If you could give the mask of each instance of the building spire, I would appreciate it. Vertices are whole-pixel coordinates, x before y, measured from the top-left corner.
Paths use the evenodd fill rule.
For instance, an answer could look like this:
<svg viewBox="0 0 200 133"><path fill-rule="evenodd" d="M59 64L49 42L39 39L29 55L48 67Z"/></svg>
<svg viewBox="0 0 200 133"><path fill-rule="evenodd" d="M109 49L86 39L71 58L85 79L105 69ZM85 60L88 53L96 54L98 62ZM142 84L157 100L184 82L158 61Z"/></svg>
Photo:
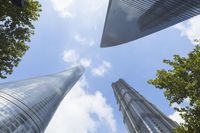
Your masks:
<svg viewBox="0 0 200 133"><path fill-rule="evenodd" d="M129 133L172 133L174 128L175 128L179 125L166 116L156 108L153 104L149 102L134 89L123 80L119 79L118 81L112 84L112 89L113 87L115 97L120 107L119 108L122 113L123 117L123 120L128 129Z"/></svg>
<svg viewBox="0 0 200 133"><path fill-rule="evenodd" d="M78 80L84 72L84 68L81 66L77 66L68 70L55 74L34 78L29 79L21 81L6 83L0 85L0 131L3 133L14 133L12 132L21 133L43 133L49 122L56 110L60 103L64 97Z"/></svg>

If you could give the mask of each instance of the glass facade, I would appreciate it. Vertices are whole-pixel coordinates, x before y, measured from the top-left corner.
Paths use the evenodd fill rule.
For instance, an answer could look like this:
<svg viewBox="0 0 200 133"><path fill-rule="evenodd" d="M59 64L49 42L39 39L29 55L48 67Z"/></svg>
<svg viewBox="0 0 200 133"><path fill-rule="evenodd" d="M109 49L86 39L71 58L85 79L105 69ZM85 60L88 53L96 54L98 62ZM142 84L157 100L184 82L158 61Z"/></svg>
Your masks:
<svg viewBox="0 0 200 133"><path fill-rule="evenodd" d="M163 29L188 19L192 17L200 14L200 0L110 0L105 24L102 38L101 47L106 47L113 46L128 42L145 36Z"/></svg>
<svg viewBox="0 0 200 133"><path fill-rule="evenodd" d="M84 68L80 66L77 66L66 71L51 75L34 78L22 81L1 84L0 87L0 133L43 133L53 115L63 98L78 80L84 72Z"/></svg>
<svg viewBox="0 0 200 133"><path fill-rule="evenodd" d="M175 128L179 125L178 124L167 117L161 112L153 105L149 102L135 90L123 80L121 78L120 80L112 84L112 88L113 88L116 100L120 107L120 111L122 112L124 122L129 132L130 133L163 133L161 132L168 133L172 133L174 128Z"/></svg>

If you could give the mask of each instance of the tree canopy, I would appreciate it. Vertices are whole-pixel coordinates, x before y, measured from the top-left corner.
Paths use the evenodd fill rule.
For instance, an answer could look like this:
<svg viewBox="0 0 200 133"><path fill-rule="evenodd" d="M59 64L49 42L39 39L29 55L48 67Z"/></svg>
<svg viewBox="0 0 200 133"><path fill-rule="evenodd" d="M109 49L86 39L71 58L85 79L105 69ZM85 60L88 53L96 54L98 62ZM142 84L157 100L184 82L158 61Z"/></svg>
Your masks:
<svg viewBox="0 0 200 133"><path fill-rule="evenodd" d="M170 101L170 105L175 104L177 104L181 106L179 107L174 107L175 110L178 111L185 122L180 125L181 126L176 129L176 132L182 133L186 132L193 133L199 133L200 129L200 46L197 45L192 52L189 53L187 57L181 57L178 55L174 55L174 57L172 61L168 60L164 60L163 62L171 66L173 68L169 70L158 70L156 79L152 80L150 80L147 82L156 86L154 87L164 90L164 94L169 101ZM183 104L186 102L188 104Z"/></svg>
<svg viewBox="0 0 200 133"><path fill-rule="evenodd" d="M26 0L25 2L25 6L24 8L20 8L12 4L10 0L1 0L0 3L0 78L6 78L9 73L10 75L13 71L13 68L16 67L29 47L29 46L25 44L30 41L30 38L33 33L34 35L34 30L33 21L34 21L38 20L39 16L39 12L41 11L41 6L38 1L32 0Z"/></svg>

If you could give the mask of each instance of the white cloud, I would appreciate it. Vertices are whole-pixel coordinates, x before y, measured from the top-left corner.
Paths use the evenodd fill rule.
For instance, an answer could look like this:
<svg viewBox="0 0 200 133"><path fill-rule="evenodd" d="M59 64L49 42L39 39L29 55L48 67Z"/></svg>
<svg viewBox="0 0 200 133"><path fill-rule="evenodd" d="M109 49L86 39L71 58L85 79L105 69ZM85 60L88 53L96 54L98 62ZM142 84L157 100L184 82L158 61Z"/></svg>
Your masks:
<svg viewBox="0 0 200 133"><path fill-rule="evenodd" d="M82 43L83 41L84 43L86 39L81 36L78 34L77 33L74 37L75 40Z"/></svg>
<svg viewBox="0 0 200 133"><path fill-rule="evenodd" d="M56 11L64 18L74 17L78 15L85 16L89 15L87 14L91 14L95 15L100 9L104 7L105 3L109 1L107 0L51 0L52 5L55 11Z"/></svg>
<svg viewBox="0 0 200 133"><path fill-rule="evenodd" d="M75 34L74 39L80 44L86 45L89 46L93 46L95 43L95 41L91 39L89 39L79 34Z"/></svg>
<svg viewBox="0 0 200 133"><path fill-rule="evenodd" d="M174 26L175 28L181 31L181 36L186 36L193 44L197 44L194 42L194 39L199 39L200 37L200 16L197 16L185 22L180 23Z"/></svg>
<svg viewBox="0 0 200 133"><path fill-rule="evenodd" d="M95 76L104 76L106 72L107 72L110 67L111 69L111 63L106 61L103 61L102 65L98 66L100 67L94 68L92 70L92 74Z"/></svg>
<svg viewBox="0 0 200 133"><path fill-rule="evenodd" d="M172 108L179 108L177 109L186 108L188 105L189 107L190 99L189 97L185 99L181 104L177 104L177 103L172 104ZM169 115L169 119L170 118L180 124L180 123L184 123L185 122L181 117L179 112L175 111L172 115Z"/></svg>
<svg viewBox="0 0 200 133"><path fill-rule="evenodd" d="M91 65L91 60L87 58L83 58L80 60L80 64L84 66L85 67L90 67Z"/></svg>
<svg viewBox="0 0 200 133"><path fill-rule="evenodd" d="M106 130L106 131L110 133L114 133L116 130L116 125L113 113L111 106L107 104L106 98L103 96L101 92L97 91L93 94L87 93L86 89L87 87L87 83L85 79L84 78L79 82L77 83L67 95L63 101L60 105L48 127L45 133L87 133L91 132L93 133L97 132L98 129L102 128ZM95 115L97 117L92 117Z"/></svg>
<svg viewBox="0 0 200 133"><path fill-rule="evenodd" d="M74 4L74 0L51 0L53 7L55 11L59 12L60 15L65 18L66 17L74 17L74 14L72 12L72 8Z"/></svg>
<svg viewBox="0 0 200 133"><path fill-rule="evenodd" d="M180 112L175 111L172 115L169 115L169 119L170 118L174 121L175 121L180 124L180 123L184 123L184 121L181 117L179 113Z"/></svg>
<svg viewBox="0 0 200 133"><path fill-rule="evenodd" d="M65 20L66 20L67 24L66 26L69 34L68 37L71 36L70 38L74 38L75 41L82 45L89 46L94 46L99 40L102 33L98 31L104 29L100 28L96 28L98 27L102 27L104 23L104 20L107 9L107 7L109 0L50 0L52 6L55 11Z"/></svg>
<svg viewBox="0 0 200 133"><path fill-rule="evenodd" d="M86 57L80 58L80 56L77 52L76 50L72 49L71 50L65 51L64 52L63 56L63 60L68 63L72 66L80 64L81 65L86 68L90 68L91 72L94 76L101 76L103 77L107 71L111 68L111 63L107 61L103 60L101 65L95 68L91 66L92 64L92 60L89 58L84 58Z"/></svg>
<svg viewBox="0 0 200 133"><path fill-rule="evenodd" d="M80 58L80 56L77 52L76 50L72 49L71 50L65 51L64 52L63 56L63 60L71 65L71 66L79 64L83 66L84 67L90 67L92 62L91 59L87 58Z"/></svg>
<svg viewBox="0 0 200 133"><path fill-rule="evenodd" d="M77 54L75 50L71 49L72 50L64 51L63 60L68 63L75 64L76 64L79 58L79 54Z"/></svg>

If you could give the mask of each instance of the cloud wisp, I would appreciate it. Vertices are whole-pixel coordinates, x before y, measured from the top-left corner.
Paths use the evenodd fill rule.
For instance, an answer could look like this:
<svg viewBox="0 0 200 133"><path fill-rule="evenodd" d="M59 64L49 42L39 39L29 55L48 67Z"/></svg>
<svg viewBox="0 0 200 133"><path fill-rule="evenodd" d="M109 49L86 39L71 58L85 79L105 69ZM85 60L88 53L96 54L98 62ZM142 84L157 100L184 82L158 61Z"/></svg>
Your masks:
<svg viewBox="0 0 200 133"><path fill-rule="evenodd" d="M80 64L87 68L88 67L92 66L91 65L91 61L92 63L91 59L87 58L81 58L80 60Z"/></svg>
<svg viewBox="0 0 200 133"><path fill-rule="evenodd" d="M56 133L54 132L63 133L86 133L90 132L95 133L99 128L103 128L108 131L106 132L115 133L116 131L116 122L114 118L113 111L111 106L107 104L106 98L103 96L101 92L97 91L93 94L91 94L86 91L87 85L88 84L85 78L82 78L72 89L67 95L66 97L61 104L56 112L45 133ZM95 115L97 117L92 117Z"/></svg>
<svg viewBox="0 0 200 133"><path fill-rule="evenodd" d="M105 74L108 70L109 69L111 68L111 63L106 61L103 61L101 65L99 67L95 68L92 69L92 74L95 76L104 76Z"/></svg>
<svg viewBox="0 0 200 133"><path fill-rule="evenodd" d="M64 50L63 59L66 63L68 63L72 66L77 65L79 64L84 66L86 68L90 68L91 72L93 76L98 76L103 77L106 73L111 67L112 66L110 62L103 60L101 65L97 67L93 67L92 64L92 60L90 58L86 58L84 57L80 58L80 56L77 52L76 50L72 49L71 50L65 51Z"/></svg>
<svg viewBox="0 0 200 133"><path fill-rule="evenodd" d="M80 58L80 55L75 51L77 50L72 49L71 50L65 51L64 51L63 55L63 59L67 64L68 62L71 66L78 65L79 64L84 66L85 67L90 67L91 65L91 61L92 63L91 59L87 58Z"/></svg>
<svg viewBox="0 0 200 133"><path fill-rule="evenodd" d="M60 15L61 17L66 18L72 18L79 15L82 16L91 16L91 14L95 15L100 9L104 8L104 5L109 1L107 0L89 0L82 0L84 1L76 0L51 0L52 5L55 11L57 11ZM82 7L88 7L83 9L85 10L79 10L82 9L84 8Z"/></svg>
<svg viewBox="0 0 200 133"><path fill-rule="evenodd" d="M73 65L77 63L79 59L79 56L74 49L70 49L72 50L64 51L63 58L63 60L68 63L73 64Z"/></svg>
<svg viewBox="0 0 200 133"><path fill-rule="evenodd" d="M181 117L179 113L180 112L175 111L172 115L169 115L169 119L170 118L174 121L175 121L180 124L180 123L184 123L184 121Z"/></svg>
<svg viewBox="0 0 200 133"><path fill-rule="evenodd" d="M196 45L198 43L194 42L195 39L199 39L200 37L200 31L199 33L200 29L200 16L195 16L197 17L192 18L189 20L185 22L180 23L174 26L174 28L178 29L179 31L180 29L181 35L182 36L186 36L191 42L192 43Z"/></svg>
<svg viewBox="0 0 200 133"><path fill-rule="evenodd" d="M61 17L65 18L69 18L74 17L74 14L72 13L73 9L72 8L74 4L74 0L51 0L54 10L58 12L59 13Z"/></svg>
<svg viewBox="0 0 200 133"><path fill-rule="evenodd" d="M90 39L89 39L85 37L80 34L76 34L75 33L74 38L76 41L77 42L82 45L90 46L94 46L95 42L94 40Z"/></svg>
<svg viewBox="0 0 200 133"><path fill-rule="evenodd" d="M169 119L170 118L180 124L180 123L184 123L185 122L182 118L179 112L177 111L176 110L173 114L169 115ZM177 103L172 104L172 107L175 108L181 109L182 108L186 108L186 107L191 105L189 105L190 101L190 98L186 98L181 104L177 104Z"/></svg>

